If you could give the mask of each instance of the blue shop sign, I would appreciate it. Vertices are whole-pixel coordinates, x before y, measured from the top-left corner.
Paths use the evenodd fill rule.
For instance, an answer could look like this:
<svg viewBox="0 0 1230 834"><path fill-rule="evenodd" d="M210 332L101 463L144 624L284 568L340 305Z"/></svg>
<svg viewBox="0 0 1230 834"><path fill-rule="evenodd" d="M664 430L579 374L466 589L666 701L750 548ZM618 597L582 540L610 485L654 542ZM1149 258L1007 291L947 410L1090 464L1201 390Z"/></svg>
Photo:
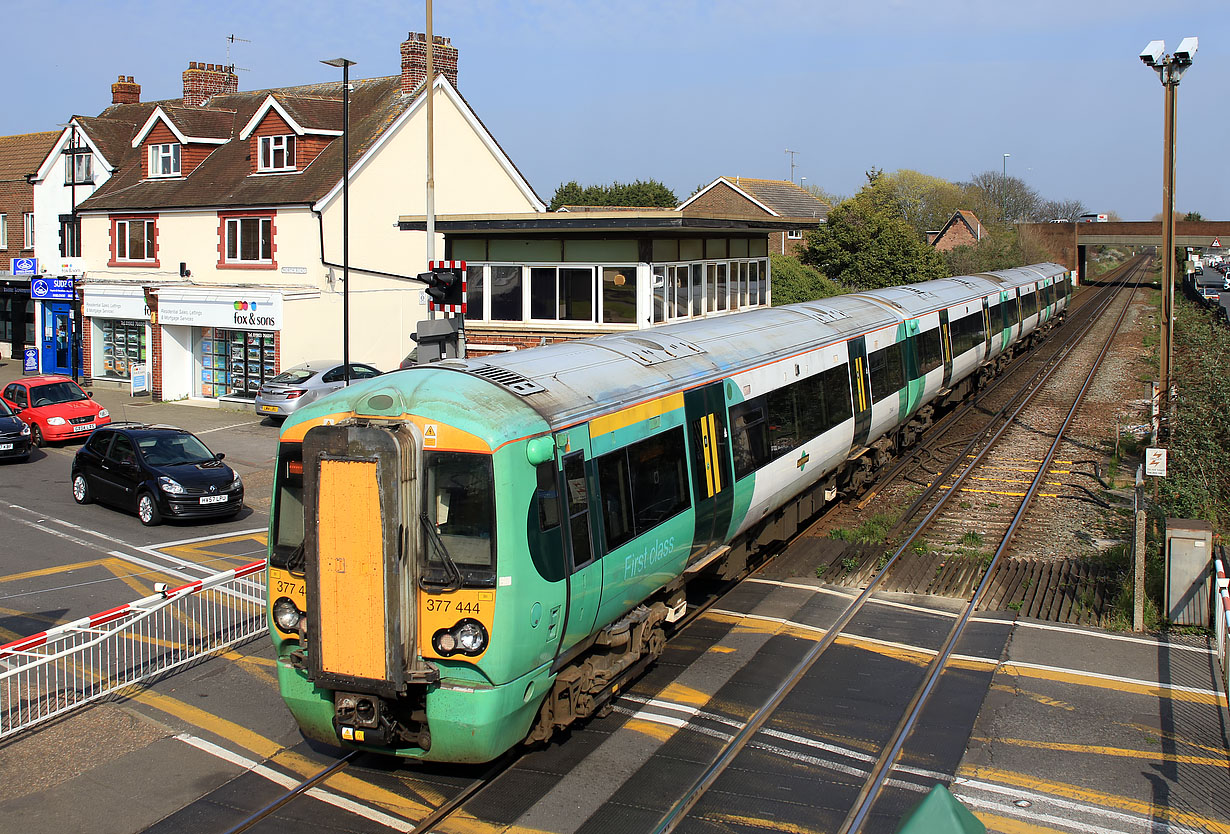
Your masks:
<svg viewBox="0 0 1230 834"><path fill-rule="evenodd" d="M37 278L31 281L31 296L36 299L43 300L73 300L75 296L74 287L74 280L70 278Z"/></svg>

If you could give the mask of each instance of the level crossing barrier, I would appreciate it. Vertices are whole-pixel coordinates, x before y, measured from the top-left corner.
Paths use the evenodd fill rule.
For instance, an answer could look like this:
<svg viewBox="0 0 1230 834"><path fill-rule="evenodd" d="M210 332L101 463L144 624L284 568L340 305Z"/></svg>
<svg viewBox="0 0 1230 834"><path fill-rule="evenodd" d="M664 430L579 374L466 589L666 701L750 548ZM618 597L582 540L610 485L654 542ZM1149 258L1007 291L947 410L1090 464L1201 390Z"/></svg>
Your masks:
<svg viewBox="0 0 1230 834"><path fill-rule="evenodd" d="M250 640L266 631L266 560L261 560L171 589L162 589L140 600L87 617L0 646L0 740L206 656Z"/></svg>
<svg viewBox="0 0 1230 834"><path fill-rule="evenodd" d="M1226 546L1218 545L1216 549L1217 555L1213 563L1215 587L1215 601L1212 607L1218 657L1220 662L1223 691L1227 698L1227 706L1230 706L1230 649L1227 643L1230 632L1230 582L1227 578L1226 569L1227 559Z"/></svg>

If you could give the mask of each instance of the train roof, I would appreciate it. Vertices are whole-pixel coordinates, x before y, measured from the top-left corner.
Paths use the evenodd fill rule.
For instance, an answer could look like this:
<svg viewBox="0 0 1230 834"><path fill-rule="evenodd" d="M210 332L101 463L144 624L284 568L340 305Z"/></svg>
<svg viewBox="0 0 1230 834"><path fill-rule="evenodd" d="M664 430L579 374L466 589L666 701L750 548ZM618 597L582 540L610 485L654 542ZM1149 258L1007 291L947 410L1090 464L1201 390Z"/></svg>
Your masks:
<svg viewBox="0 0 1230 834"><path fill-rule="evenodd" d="M474 359L448 360L423 367L460 373L489 381L515 394L554 428L572 425L625 406L714 381L751 368L903 321L919 314L993 292L1002 287L1039 280L1044 272L1010 271L937 280L911 286L851 294L775 308L763 308L711 318L560 343ZM414 367L395 374L417 372Z"/></svg>

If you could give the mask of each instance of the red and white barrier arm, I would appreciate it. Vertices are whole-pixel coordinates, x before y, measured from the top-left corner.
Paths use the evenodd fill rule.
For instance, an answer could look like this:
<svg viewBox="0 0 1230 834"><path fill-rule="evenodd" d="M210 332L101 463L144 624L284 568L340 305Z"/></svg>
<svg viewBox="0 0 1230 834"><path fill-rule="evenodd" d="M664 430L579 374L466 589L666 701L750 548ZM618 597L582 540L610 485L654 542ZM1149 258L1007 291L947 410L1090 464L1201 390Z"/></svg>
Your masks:
<svg viewBox="0 0 1230 834"><path fill-rule="evenodd" d="M147 612L161 606L170 600L207 590L230 581L252 575L265 569L267 561L262 559L175 588L159 592L131 603L100 612L0 646L0 660L30 651L54 642L66 634L96 629L130 616Z"/></svg>

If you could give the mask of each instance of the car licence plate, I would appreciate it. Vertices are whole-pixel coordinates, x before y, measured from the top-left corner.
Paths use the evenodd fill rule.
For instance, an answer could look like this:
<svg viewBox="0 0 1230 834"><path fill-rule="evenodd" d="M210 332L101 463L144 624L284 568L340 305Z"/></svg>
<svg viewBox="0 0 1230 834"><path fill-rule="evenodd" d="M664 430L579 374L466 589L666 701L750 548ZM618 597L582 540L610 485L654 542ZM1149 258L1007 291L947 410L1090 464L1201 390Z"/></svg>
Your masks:
<svg viewBox="0 0 1230 834"><path fill-rule="evenodd" d="M79 431L92 430L96 427L96 423L88 423L90 424L85 424L73 426L72 429L75 432Z"/></svg>
<svg viewBox="0 0 1230 834"><path fill-rule="evenodd" d="M260 411L265 412L274 413L278 412L278 406L271 406L265 405L260 407Z"/></svg>
<svg viewBox="0 0 1230 834"><path fill-rule="evenodd" d="M11 443L0 443L0 451L12 450L15 446Z"/></svg>
<svg viewBox="0 0 1230 834"><path fill-rule="evenodd" d="M211 496L204 496L199 499L199 504L204 505L209 504L224 503L228 500L228 496L224 495L215 495Z"/></svg>

